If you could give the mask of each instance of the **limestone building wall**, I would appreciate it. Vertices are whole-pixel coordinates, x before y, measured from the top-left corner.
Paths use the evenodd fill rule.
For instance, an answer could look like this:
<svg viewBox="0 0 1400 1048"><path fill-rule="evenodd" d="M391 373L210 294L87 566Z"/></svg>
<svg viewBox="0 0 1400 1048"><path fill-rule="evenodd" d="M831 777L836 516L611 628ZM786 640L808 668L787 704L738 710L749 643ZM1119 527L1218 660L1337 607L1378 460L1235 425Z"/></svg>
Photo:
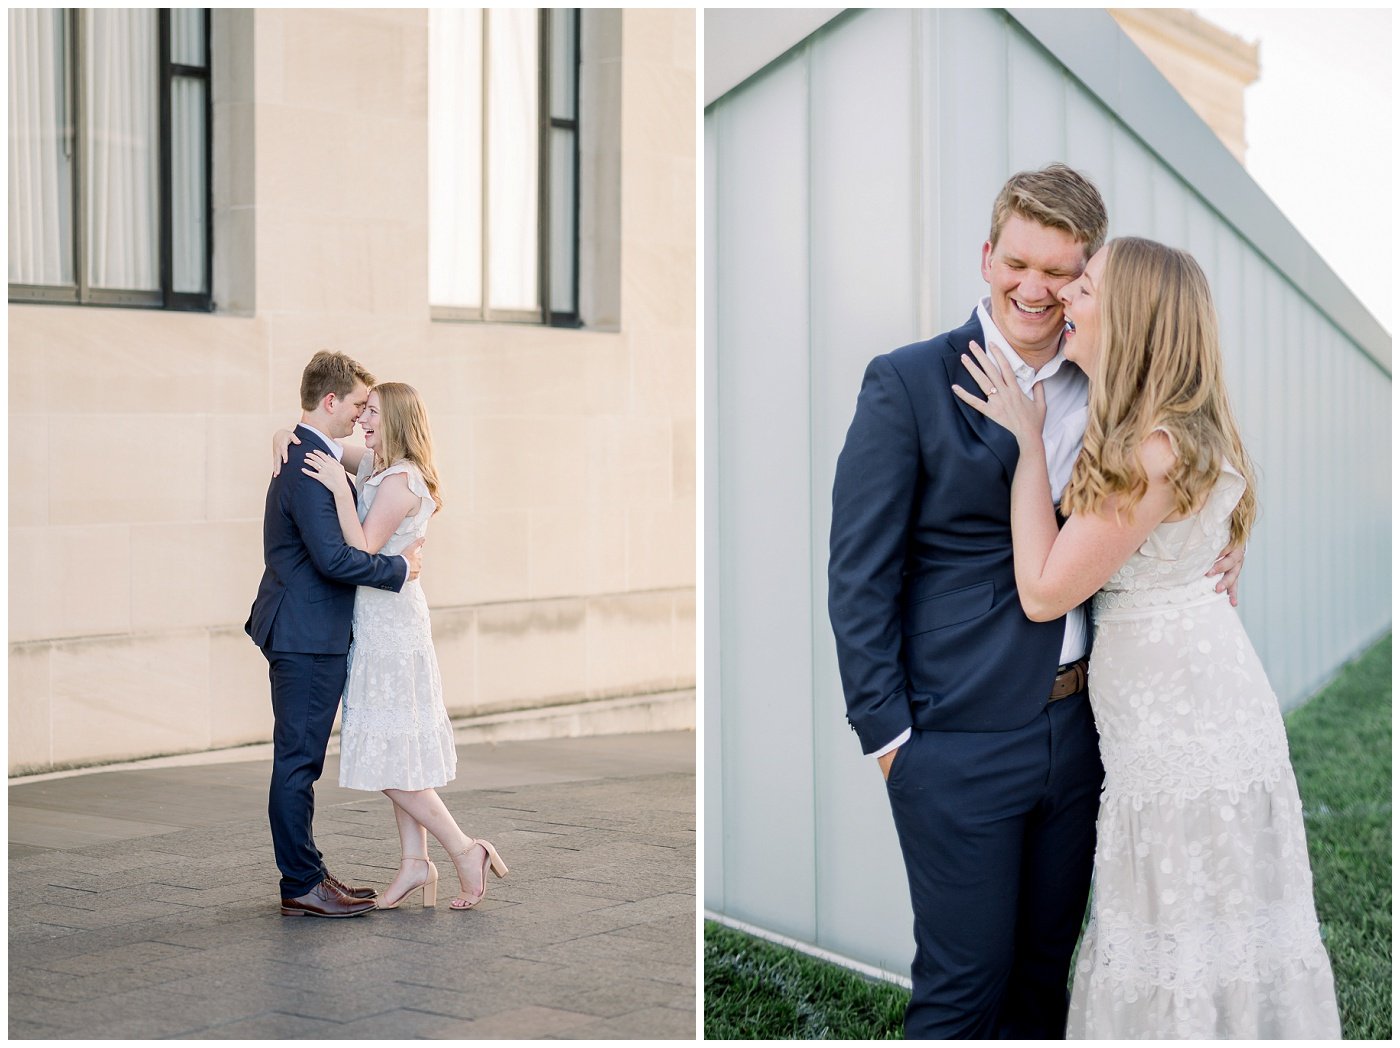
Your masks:
<svg viewBox="0 0 1400 1048"><path fill-rule="evenodd" d="M584 77L594 77L595 131L585 142L585 312L600 321L580 329L431 320L428 299L428 12L259 9L213 13L215 313L11 304L9 308L10 463L10 774L269 740L272 724L264 659L242 630L261 572L261 519L272 430L297 418L299 371L318 348L345 350L382 378L414 383L429 404L446 505L430 529L424 576L449 711L456 716L566 709L570 730L693 726L695 666L695 124L694 13L686 10L584 12ZM639 695L631 721L615 712Z"/></svg>
<svg viewBox="0 0 1400 1048"><path fill-rule="evenodd" d="M1161 8L1109 9L1109 14L1202 119L1212 129L1240 163L1244 164L1247 145L1244 102L1244 90L1259 79L1258 43L1249 43L1214 25L1189 10Z"/></svg>

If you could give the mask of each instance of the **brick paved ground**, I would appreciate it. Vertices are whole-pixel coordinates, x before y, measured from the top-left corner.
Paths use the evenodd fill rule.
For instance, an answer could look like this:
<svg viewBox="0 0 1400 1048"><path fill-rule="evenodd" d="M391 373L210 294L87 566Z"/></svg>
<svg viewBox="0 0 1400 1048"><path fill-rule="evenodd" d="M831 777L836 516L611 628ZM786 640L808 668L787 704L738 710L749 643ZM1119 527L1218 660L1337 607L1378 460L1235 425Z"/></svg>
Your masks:
<svg viewBox="0 0 1400 1048"><path fill-rule="evenodd" d="M281 919L266 817L267 761L109 771L10 786L9 1034L13 1038L693 1038L695 1034L695 931L694 734L668 733L459 747L459 779L441 792L466 832L493 840L512 870L472 912L447 909L456 884L450 861L431 843L443 888L436 910L410 906L347 920ZM397 839L386 799L334 787L338 770L332 757L318 790L317 840L333 873L353 883L387 884L397 862Z"/></svg>

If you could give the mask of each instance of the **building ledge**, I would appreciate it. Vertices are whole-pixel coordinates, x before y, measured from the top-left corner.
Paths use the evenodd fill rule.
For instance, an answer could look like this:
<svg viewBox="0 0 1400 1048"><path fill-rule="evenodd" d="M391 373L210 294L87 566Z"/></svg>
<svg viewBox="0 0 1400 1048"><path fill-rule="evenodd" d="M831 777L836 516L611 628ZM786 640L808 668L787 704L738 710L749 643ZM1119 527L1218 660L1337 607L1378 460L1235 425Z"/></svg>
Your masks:
<svg viewBox="0 0 1400 1048"><path fill-rule="evenodd" d="M549 706L452 718L456 745L642 733L695 729L695 689L689 689L578 701ZM214 750L206 750L109 763L98 762L43 772L14 775L8 779L10 785L40 782L93 772L206 765L272 759L272 743L266 742ZM340 753L339 732L332 735L327 750L328 755Z"/></svg>

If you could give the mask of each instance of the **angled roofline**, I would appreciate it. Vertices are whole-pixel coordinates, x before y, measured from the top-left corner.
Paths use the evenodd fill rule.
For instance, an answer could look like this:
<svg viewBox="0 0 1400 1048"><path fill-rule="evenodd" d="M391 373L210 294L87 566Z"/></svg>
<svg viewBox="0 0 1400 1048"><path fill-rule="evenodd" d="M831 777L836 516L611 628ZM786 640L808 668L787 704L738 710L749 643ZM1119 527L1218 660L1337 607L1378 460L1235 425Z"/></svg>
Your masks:
<svg viewBox="0 0 1400 1048"><path fill-rule="evenodd" d="M1103 9L1006 9L1007 15L1126 125L1152 151L1370 358L1387 376L1391 375L1391 335L1305 239L1232 154ZM841 14L843 9L706 9L704 103L707 107Z"/></svg>
<svg viewBox="0 0 1400 1048"><path fill-rule="evenodd" d="M802 9L706 8L704 12L704 50L703 105L708 106L807 38L828 22L842 14L845 9Z"/></svg>
<svg viewBox="0 0 1400 1048"><path fill-rule="evenodd" d="M1007 9L1008 15L1138 136L1146 146L1187 183L1229 224L1386 373L1391 374L1391 336L1330 267L1197 114L1107 14L1100 10Z"/></svg>

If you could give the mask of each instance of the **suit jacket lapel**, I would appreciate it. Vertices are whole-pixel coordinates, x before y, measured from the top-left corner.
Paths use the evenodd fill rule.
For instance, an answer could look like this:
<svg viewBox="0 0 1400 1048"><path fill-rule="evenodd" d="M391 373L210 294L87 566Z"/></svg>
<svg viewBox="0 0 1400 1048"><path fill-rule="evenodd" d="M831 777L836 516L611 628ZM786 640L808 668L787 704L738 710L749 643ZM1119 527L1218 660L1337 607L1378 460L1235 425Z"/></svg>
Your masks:
<svg viewBox="0 0 1400 1048"><path fill-rule="evenodd" d="M302 442L303 451L320 450L335 457L333 451L317 433L300 424L295 427L295 431ZM353 480L347 471L341 470L354 498L358 503L358 491ZM313 448L304 447L309 441Z"/></svg>
<svg viewBox="0 0 1400 1048"><path fill-rule="evenodd" d="M989 419L954 395L950 394L976 436L986 444L1003 465L1009 485L1012 479L1019 456L1018 444L1010 431ZM974 338L982 340L975 313L971 323L949 335L954 352L943 354L943 362L950 382L979 397L984 396L959 358L959 354L968 353L968 342Z"/></svg>
<svg viewBox="0 0 1400 1048"><path fill-rule="evenodd" d="M328 454L333 454L332 450L325 441L314 431L299 423L293 429L304 446L309 439L313 447L309 449L304 448L303 451L320 450Z"/></svg>

